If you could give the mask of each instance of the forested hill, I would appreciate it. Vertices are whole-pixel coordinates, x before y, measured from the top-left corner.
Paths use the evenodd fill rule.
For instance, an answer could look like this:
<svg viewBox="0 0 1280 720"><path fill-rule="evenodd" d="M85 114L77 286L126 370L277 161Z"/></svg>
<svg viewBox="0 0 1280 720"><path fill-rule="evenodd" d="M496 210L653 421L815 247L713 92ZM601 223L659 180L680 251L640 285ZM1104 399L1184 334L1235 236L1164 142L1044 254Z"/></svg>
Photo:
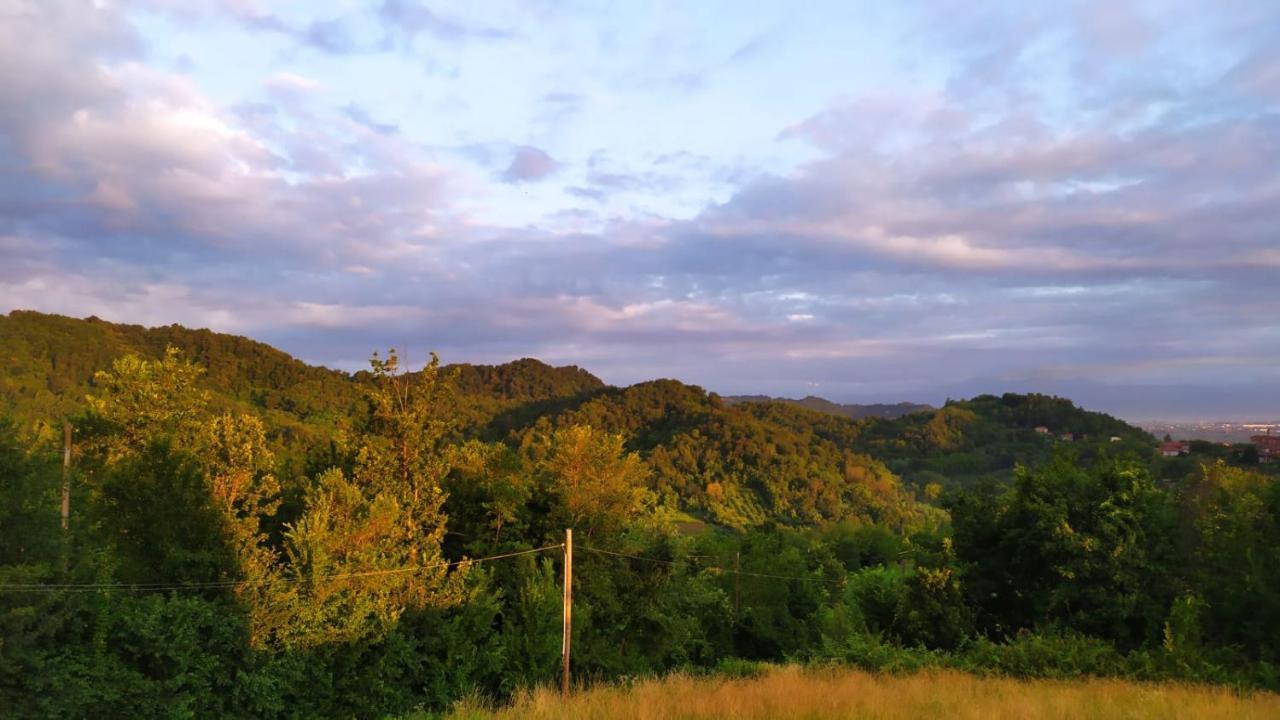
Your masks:
<svg viewBox="0 0 1280 720"><path fill-rule="evenodd" d="M1066 400L1032 395L986 396L897 417L853 419L790 402L733 402L676 380L659 380L616 389L579 367L552 367L531 358L495 366L445 365L457 394L450 410L453 439L503 443L512 448L530 448L558 429L581 425L617 435L643 459L655 500L719 525L745 527L772 521L803 524L853 518L902 525L930 512L919 502L929 485L962 485L983 477L1008 478L1015 464L1043 463L1071 432L1072 442L1089 453L1118 436L1127 450L1150 455L1152 439L1146 433L1108 416L1083 411ZM0 411L51 439L60 420L83 412L95 371L109 369L113 360L129 353L155 361L169 345L206 370L197 382L211 392L211 408L260 415L285 467L278 471L286 479L319 469L333 458L335 442L369 422L367 395L374 378L369 372L350 373L310 366L270 346L242 337L174 326L150 328L16 310L0 318Z"/></svg>
<svg viewBox="0 0 1280 720"><path fill-rule="evenodd" d="M921 513L911 495L881 463L813 432L809 425L826 417L805 412L808 422L785 426L730 407L702 389L669 379L614 389L579 367L554 368L536 360L524 359L496 366L462 364L443 367L457 392L450 412L456 440L502 441L513 447L529 447L558 430L581 424L623 437L628 450L638 451L646 462L650 485L658 500L719 524L742 527L773 521L800 524L858 517L901 525ZM83 411L95 371L109 369L114 358L130 353L155 361L170 345L207 371L197 382L211 392L213 407L262 415L279 457L292 462L282 475L303 474L332 460L330 447L348 429L360 429L369 419L365 397L373 378L367 371L351 374L307 365L270 346L241 337L173 326L152 328L18 311L0 319L0 343L7 372L0 381L4 413L52 438L61 419Z"/></svg>
<svg viewBox="0 0 1280 720"><path fill-rule="evenodd" d="M1008 393L1001 396L983 395L968 400L950 401L936 412L912 414L895 419L875 419L864 422L854 446L883 460L894 471L920 487L936 482L945 485L964 485L978 479L1004 477L1015 465L1034 466L1048 461L1055 450L1068 448L1088 462L1100 454L1150 457L1156 440L1149 433L1111 416L1078 408L1070 400L1046 395Z"/></svg>
<svg viewBox="0 0 1280 720"><path fill-rule="evenodd" d="M114 359L130 353L146 359L160 359L169 345L182 351L182 356L206 369L199 383L212 392L215 406L257 410L278 426L331 425L341 418L354 419L366 412L364 388L369 382L368 372L350 373L309 365L266 344L243 337L174 325L152 328L107 322L94 317L83 319L18 310L0 317L0 411L25 423L51 422L82 410L95 372L109 368ZM496 366L460 364L452 366L460 394L473 398L484 416L504 408L592 391L605 386L598 378L577 367L554 368L531 358Z"/></svg>
<svg viewBox="0 0 1280 720"><path fill-rule="evenodd" d="M905 402L890 404L883 403L863 404L841 404L819 397L810 395L800 399L795 399L757 395L724 396L725 403L734 404L749 402L759 403L764 402L792 404L811 410L849 418L854 420L872 417L894 419L913 413L934 411L934 407L924 404Z"/></svg>
<svg viewBox="0 0 1280 720"><path fill-rule="evenodd" d="M6 717L160 717L383 717L444 708L465 694L499 698L553 680L561 667L562 543L569 528L581 554L573 562L573 666L579 677L606 679L720 666L736 659L839 661L902 669L927 661L1018 674L1116 674L1277 687L1274 631L1280 619L1280 483L1260 465L1159 457L1149 434L1060 398L1035 395L982 396L899 417L852 419L783 402L728 402L701 388L669 379L613 388L579 367L554 368L529 358L501 365L405 366L389 352L355 374L312 367L259 342L202 330L140 327L17 312L0 318L0 657L0 703ZM72 425L72 462L63 466L62 422Z"/></svg>
<svg viewBox="0 0 1280 720"><path fill-rule="evenodd" d="M0 361L6 370L0 378L0 407L22 421L51 420L77 412L82 406L95 372L109 368L114 359L129 353L148 359L160 359L168 345L181 349L183 356L205 368L200 384L212 391L219 404L242 404L268 410L280 409L301 419L328 412L348 413L361 396L348 373L309 366L266 344L238 336L184 328L177 325L152 328L107 322L94 317L82 319L17 310L0 317Z"/></svg>

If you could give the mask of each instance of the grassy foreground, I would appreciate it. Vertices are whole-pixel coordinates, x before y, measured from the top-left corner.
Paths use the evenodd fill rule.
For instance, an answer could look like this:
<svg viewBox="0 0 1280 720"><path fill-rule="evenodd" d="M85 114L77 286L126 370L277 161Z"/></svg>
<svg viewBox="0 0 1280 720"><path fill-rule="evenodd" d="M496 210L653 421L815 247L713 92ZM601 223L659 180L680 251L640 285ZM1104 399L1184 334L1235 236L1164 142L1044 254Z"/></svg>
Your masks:
<svg viewBox="0 0 1280 720"><path fill-rule="evenodd" d="M1173 684L1150 684L1108 679L1067 681L985 678L954 671L933 670L904 676L880 675L858 671L811 669L788 666L771 668L757 677L736 679L677 676L639 682L627 687L603 687L580 693L564 703L554 689L538 689L518 698L514 705L493 711L467 702L446 717L452 720L477 720L591 718L650 720L709 718L743 720L773 718L825 720L839 718L946 718L950 720L1001 718L1232 718L1280 718L1280 695L1268 693L1238 694L1227 688Z"/></svg>

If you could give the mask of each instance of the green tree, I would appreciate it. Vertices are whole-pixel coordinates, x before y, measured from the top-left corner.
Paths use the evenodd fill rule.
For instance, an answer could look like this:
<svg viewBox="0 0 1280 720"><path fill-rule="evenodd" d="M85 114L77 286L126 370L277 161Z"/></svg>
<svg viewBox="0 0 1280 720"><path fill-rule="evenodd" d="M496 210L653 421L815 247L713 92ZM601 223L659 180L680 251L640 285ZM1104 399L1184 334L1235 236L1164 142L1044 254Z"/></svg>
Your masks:
<svg viewBox="0 0 1280 720"><path fill-rule="evenodd" d="M581 530L587 538L616 530L640 511L649 495L644 486L649 471L637 454L624 451L622 435L598 431L587 425L574 425L555 430L548 439L545 454L538 463L538 468L556 502L557 516L566 526Z"/></svg>
<svg viewBox="0 0 1280 720"><path fill-rule="evenodd" d="M1168 502L1152 482L1146 469L1136 464L1101 461L1089 469L1078 467L1070 456L1061 453L1048 464L1036 469L1019 468L1013 486L1001 492L991 488L955 497L949 502L954 524L956 556L966 565L965 578L970 595L983 611L988 630L1000 635L1056 625L1110 639L1128 648L1158 638L1171 592L1167 568L1161 561L1165 549L1174 541Z"/></svg>
<svg viewBox="0 0 1280 720"><path fill-rule="evenodd" d="M209 399L209 393L196 387L197 380L204 371L198 366L182 359L179 349L169 346L161 360L147 360L131 354L114 360L110 371L98 371L94 377L95 393L86 397L89 407L107 426L107 433L99 438L97 444L104 452L108 461L115 461L126 455L139 453L150 443L162 438L170 438L182 446L193 439L201 415Z"/></svg>
<svg viewBox="0 0 1280 720"><path fill-rule="evenodd" d="M280 574L280 554L270 543L263 526L264 522L275 514L280 505L280 486L272 472L274 456L267 444L266 431L263 422L254 416L226 414L207 420L198 430L197 449L212 502L221 520L224 535L236 560L236 594L248 610L251 640L256 646L264 643L266 630L280 623L285 604L281 600L290 593Z"/></svg>
<svg viewBox="0 0 1280 720"><path fill-rule="evenodd" d="M382 636L408 608L445 607L462 600L464 572L448 572L441 549L447 518L442 508L446 498L440 482L450 467L442 446L450 421L442 410L452 390L434 355L422 373L402 374L394 349L386 360L373 356L372 431L364 437L351 478L336 468L322 474L308 494L302 516L286 532L287 574L293 586L284 600L294 609L273 632L282 645L304 647Z"/></svg>
<svg viewBox="0 0 1280 720"><path fill-rule="evenodd" d="M438 555L439 544L445 530L445 519L441 511L445 498L441 483L450 469L445 445L454 424L451 408L454 395L453 373L444 373L434 352L421 373L403 373L396 352L393 348L384 361L375 354L371 360L374 384L370 399L373 411L372 429L357 457L356 480L374 491L394 497L405 509L402 528L405 542L414 549L412 558L421 563Z"/></svg>
<svg viewBox="0 0 1280 720"><path fill-rule="evenodd" d="M895 633L905 645L922 644L928 647L953 650L973 632L972 609L966 602L962 589L959 569L956 565L951 538L943 538L941 555L931 562L919 562L905 583L900 605L897 609L893 626Z"/></svg>
<svg viewBox="0 0 1280 720"><path fill-rule="evenodd" d="M1280 626L1280 516L1280 480L1230 466L1220 461L1202 467L1186 482L1180 497L1185 532L1189 543L1186 569L1195 592L1206 603L1201 613L1206 622L1207 635L1222 644L1246 648L1252 656L1274 662L1280 657L1276 642L1276 628Z"/></svg>
<svg viewBox="0 0 1280 720"><path fill-rule="evenodd" d="M57 469L50 455L29 450L19 435L15 423L0 416L0 569L30 564L47 564L53 561L61 544L57 508L60 481Z"/></svg>
<svg viewBox="0 0 1280 720"><path fill-rule="evenodd" d="M927 449L944 450L954 449L960 445L964 437L964 429L977 420L977 415L972 411L956 405L948 405L934 413L924 429L924 438Z"/></svg>
<svg viewBox="0 0 1280 720"><path fill-rule="evenodd" d="M448 479L450 518L452 526L462 528L471 535L493 534L477 547L493 547L501 541L505 528L509 536L514 532L518 536L525 528L525 513L533 491L531 480L521 456L503 443L484 443L472 440L452 449L451 463L452 471Z"/></svg>

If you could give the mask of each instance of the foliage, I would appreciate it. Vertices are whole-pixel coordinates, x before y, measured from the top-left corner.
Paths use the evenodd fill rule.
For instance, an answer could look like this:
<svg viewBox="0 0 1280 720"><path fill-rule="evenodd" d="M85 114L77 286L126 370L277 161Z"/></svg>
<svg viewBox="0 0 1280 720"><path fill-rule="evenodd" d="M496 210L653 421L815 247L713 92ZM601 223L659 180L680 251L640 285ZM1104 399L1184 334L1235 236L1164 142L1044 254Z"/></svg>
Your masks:
<svg viewBox="0 0 1280 720"><path fill-rule="evenodd" d="M985 489L981 492L956 498L950 506L955 529L955 547L966 568L966 580L987 632L1008 636L1019 630L1056 625L1115 639L1127 648L1155 638L1171 597L1162 577L1161 550L1170 531L1168 499L1156 489L1144 467L1107 461L1082 469L1064 452L1039 469L1020 469L1013 485L1005 490Z"/></svg>
<svg viewBox="0 0 1280 720"><path fill-rule="evenodd" d="M200 367L182 359L180 350L171 346L166 349L164 357L156 362L130 355L114 360L111 371L99 371L93 378L98 393L87 396L89 409L106 425L108 431L100 441L109 462L131 454L139 453L158 439L167 438L183 443L193 441L198 419L208 401L209 394L194 387L196 380L203 371Z"/></svg>
<svg viewBox="0 0 1280 720"><path fill-rule="evenodd" d="M1275 641L1280 623L1280 523L1280 480L1219 463L1198 468L1180 493L1188 583L1194 594L1194 613L1204 622L1203 635L1221 645L1244 648L1250 656L1280 664L1280 647Z"/></svg>
<svg viewBox="0 0 1280 720"><path fill-rule="evenodd" d="M942 482L954 488L969 487L985 479L1006 480L1016 465L1042 465L1063 448L1073 448L1086 463L1103 456L1133 457L1144 463L1154 460L1153 438L1145 432L1105 414L1083 411L1066 399L1044 395L1007 393L1001 396L984 395L963 401L950 401L936 413L915 413L895 419L864 419L854 447L880 459L912 485L922 488L930 482Z"/></svg>
<svg viewBox="0 0 1280 720"><path fill-rule="evenodd" d="M394 350L383 361L376 354L371 362L375 381L371 395L374 421L370 426L381 434L368 436L359 450L351 479L336 467L323 473L308 494L302 517L285 532L284 553L288 562L282 572L289 587L278 595L257 596L262 605L286 605L292 608L278 627L255 629L255 636L267 634L287 649L353 641L386 635L407 609L448 606L461 600L463 573L450 573L441 551L446 519L442 511L445 498L440 482L448 467L440 446L449 422L439 409L449 390L439 377L438 359L434 357L421 374L401 376Z"/></svg>
<svg viewBox="0 0 1280 720"><path fill-rule="evenodd" d="M1126 676L1279 688L1280 479L1228 454L1201 465L1172 465L1155 457L1151 437L1112 419L1045 396L985 396L894 419L851 419L772 401L729 404L699 388L668 380L612 389L579 368L553 368L529 359L501 366L442 366L435 356L418 372L406 372L394 351L356 375L311 368L253 341L179 327L148 329L16 312L0 319L0 355L12 370L0 378L0 395L11 419L0 419L0 707L13 716L375 716L446 707L461 696L507 698L557 677L560 648L560 537L571 526L577 539L573 653L576 676L589 682L675 671L752 673L770 661L837 661L885 671L941 667L1024 677ZM60 526L61 424L75 424L70 528Z"/></svg>
<svg viewBox="0 0 1280 720"><path fill-rule="evenodd" d="M597 534L617 532L640 511L647 499L643 485L647 478L648 470L636 453L625 453L622 435L603 433L583 424L555 429L543 442L544 447L534 451L537 458L536 469L543 478L557 510L552 516L566 527L579 528L588 540Z"/></svg>

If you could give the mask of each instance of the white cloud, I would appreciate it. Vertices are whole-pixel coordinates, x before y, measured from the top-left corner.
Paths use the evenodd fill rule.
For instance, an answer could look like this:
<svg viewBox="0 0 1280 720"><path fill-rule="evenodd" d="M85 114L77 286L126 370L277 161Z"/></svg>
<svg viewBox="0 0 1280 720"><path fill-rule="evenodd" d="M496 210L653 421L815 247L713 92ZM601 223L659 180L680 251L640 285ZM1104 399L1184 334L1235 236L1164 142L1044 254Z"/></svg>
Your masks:
<svg viewBox="0 0 1280 720"><path fill-rule="evenodd" d="M276 73L266 79L263 84L268 91L287 94L303 94L316 92L323 88L323 84L318 80L288 71Z"/></svg>

